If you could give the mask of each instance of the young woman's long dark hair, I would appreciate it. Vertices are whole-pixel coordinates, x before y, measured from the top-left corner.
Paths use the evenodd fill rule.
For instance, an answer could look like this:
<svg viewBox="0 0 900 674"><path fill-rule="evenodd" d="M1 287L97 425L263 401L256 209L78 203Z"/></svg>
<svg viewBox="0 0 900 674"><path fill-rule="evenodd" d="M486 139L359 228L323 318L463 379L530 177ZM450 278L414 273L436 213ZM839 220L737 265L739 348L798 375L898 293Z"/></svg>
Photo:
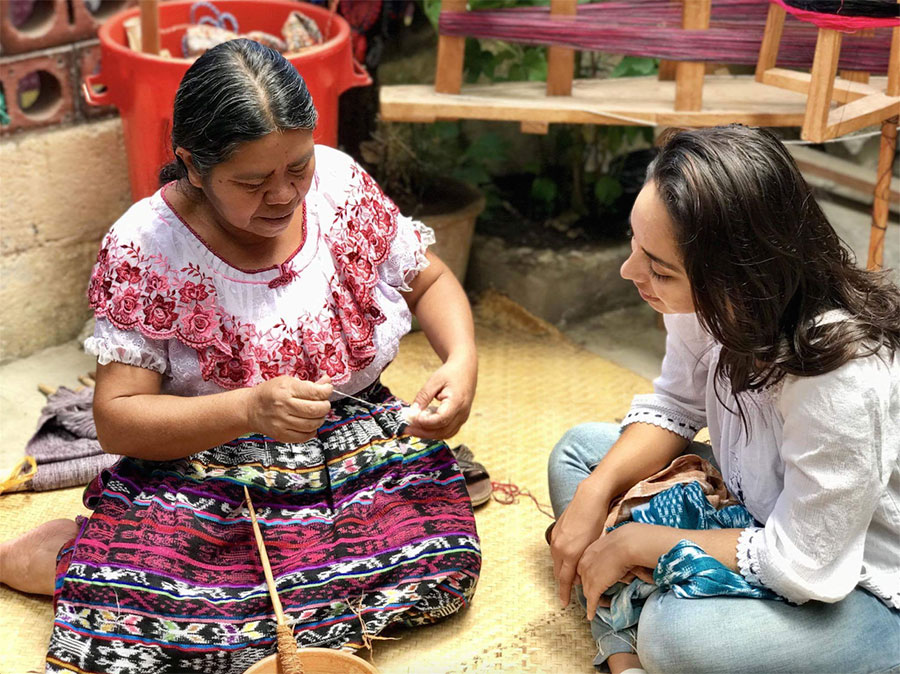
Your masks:
<svg viewBox="0 0 900 674"><path fill-rule="evenodd" d="M193 63L185 74L176 93L172 133L173 151L180 146L190 152L193 166L203 176L215 166L227 160L241 143L258 139L276 130L315 129L317 113L304 80L295 68L278 52L251 40L237 39L219 45L206 52ZM176 159L161 169L160 184L187 177L187 167L176 154Z"/></svg>
<svg viewBox="0 0 900 674"><path fill-rule="evenodd" d="M735 394L775 384L786 375L811 376L827 373L854 359L885 349L889 359L900 346L900 290L882 274L857 268L852 256L831 226L785 147L767 130L735 125L726 127L674 132L662 139L661 151L648 170L648 179L653 181L672 221L700 323L722 346L716 378L727 378ZM829 309L845 312L841 321L823 323L817 321ZM739 397L738 410L746 423Z"/></svg>

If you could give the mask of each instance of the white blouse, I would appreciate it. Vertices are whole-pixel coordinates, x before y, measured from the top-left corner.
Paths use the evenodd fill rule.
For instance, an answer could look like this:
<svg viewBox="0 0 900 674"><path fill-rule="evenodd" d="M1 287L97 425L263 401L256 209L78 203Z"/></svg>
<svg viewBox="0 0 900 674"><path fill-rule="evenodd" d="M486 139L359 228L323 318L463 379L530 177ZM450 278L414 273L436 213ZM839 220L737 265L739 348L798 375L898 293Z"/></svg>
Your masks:
<svg viewBox="0 0 900 674"><path fill-rule="evenodd" d="M435 240L431 229L402 215L375 183L349 156L331 148L317 145L315 175L304 203L304 241L283 264L253 271L237 268L218 256L170 206L165 196L167 187L133 205L113 226L103 241L88 293L97 320L94 335L85 341L85 349L103 364L114 361L151 369L164 374L162 391L173 395L202 395L250 385L287 373L310 381L329 374L336 388L352 394L372 384L397 353L399 340L410 328L411 315L400 291L409 291L409 282L428 264L424 250Z"/></svg>
<svg viewBox="0 0 900 674"><path fill-rule="evenodd" d="M654 382L654 393L636 396L622 426L637 422L656 424L691 440L700 428L708 425L713 452L729 488L761 525L742 531L736 553L741 573L751 583L765 586L796 604L811 600L838 602L859 585L879 597L886 605L900 609L900 355L889 361L881 354L854 359L830 373L811 377L786 376L778 386L759 392L742 394L742 403L749 422L749 438L743 429L728 380L715 382L724 405L717 397L714 382L721 346L702 328L694 314L665 315L668 336L661 374ZM821 320L841 320L830 311Z"/></svg>

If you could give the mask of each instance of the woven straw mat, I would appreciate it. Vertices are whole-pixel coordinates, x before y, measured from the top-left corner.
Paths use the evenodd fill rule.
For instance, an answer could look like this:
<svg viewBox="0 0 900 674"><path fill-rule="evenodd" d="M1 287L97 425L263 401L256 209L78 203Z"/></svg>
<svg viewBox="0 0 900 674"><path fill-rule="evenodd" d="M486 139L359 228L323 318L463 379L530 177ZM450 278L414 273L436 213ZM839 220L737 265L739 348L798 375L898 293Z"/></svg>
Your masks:
<svg viewBox="0 0 900 674"><path fill-rule="evenodd" d="M399 639L374 642L371 658L382 674L435 674L497 672L524 674L590 674L595 650L582 611L572 605L562 610L555 594L551 562L543 532L551 521L527 496L508 506L492 500L475 512L483 549L483 568L474 600L467 610L433 626L398 630L391 635ZM647 380L584 350L567 340L562 334L501 295L489 293L476 305L476 335L479 351L479 383L470 419L451 444L466 443L489 471L494 482L512 483L529 492L542 504L549 504L546 473L547 456L565 430L581 422L622 419L634 394L651 390ZM50 599L18 594L4 587L0 589L0 674L41 672L52 621ZM80 502L81 487L53 492L0 495L0 541L12 537L48 519L87 513ZM398 357L382 378L397 396L410 400L439 363L421 331L404 338Z"/></svg>

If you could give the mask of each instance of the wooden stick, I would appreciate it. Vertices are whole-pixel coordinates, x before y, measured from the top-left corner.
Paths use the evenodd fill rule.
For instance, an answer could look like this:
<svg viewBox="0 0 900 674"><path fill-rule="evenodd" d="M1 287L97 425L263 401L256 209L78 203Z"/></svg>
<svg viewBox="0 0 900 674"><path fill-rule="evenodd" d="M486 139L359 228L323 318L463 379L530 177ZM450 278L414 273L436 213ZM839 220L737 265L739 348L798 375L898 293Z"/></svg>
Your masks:
<svg viewBox="0 0 900 674"><path fill-rule="evenodd" d="M158 55L160 51L159 18L158 0L141 0L140 5L142 51L146 53Z"/></svg>
<svg viewBox="0 0 900 674"><path fill-rule="evenodd" d="M259 528L254 508L246 485L244 485L245 498L250 515L252 527L257 545L269 594L276 616L276 629L279 658L282 674L304 674L296 643L291 629L287 622L275 583L262 534Z"/></svg>
<svg viewBox="0 0 900 674"><path fill-rule="evenodd" d="M883 265L884 240L887 228L892 167L896 151L897 139L897 125L900 120L897 116L883 122L876 183L875 187L867 265L869 270L880 270Z"/></svg>

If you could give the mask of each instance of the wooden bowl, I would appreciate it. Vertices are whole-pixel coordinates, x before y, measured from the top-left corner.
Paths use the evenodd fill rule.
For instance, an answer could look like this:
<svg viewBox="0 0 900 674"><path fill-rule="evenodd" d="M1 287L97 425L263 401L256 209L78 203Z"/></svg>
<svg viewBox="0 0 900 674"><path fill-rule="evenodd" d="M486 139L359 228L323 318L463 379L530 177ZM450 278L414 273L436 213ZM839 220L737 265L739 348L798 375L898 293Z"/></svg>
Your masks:
<svg viewBox="0 0 900 674"><path fill-rule="evenodd" d="M379 674L375 667L366 661L350 653L324 648L304 648L299 650L300 658L305 674ZM282 671L278 663L278 657L276 653L258 662L246 670L245 674L281 674Z"/></svg>

